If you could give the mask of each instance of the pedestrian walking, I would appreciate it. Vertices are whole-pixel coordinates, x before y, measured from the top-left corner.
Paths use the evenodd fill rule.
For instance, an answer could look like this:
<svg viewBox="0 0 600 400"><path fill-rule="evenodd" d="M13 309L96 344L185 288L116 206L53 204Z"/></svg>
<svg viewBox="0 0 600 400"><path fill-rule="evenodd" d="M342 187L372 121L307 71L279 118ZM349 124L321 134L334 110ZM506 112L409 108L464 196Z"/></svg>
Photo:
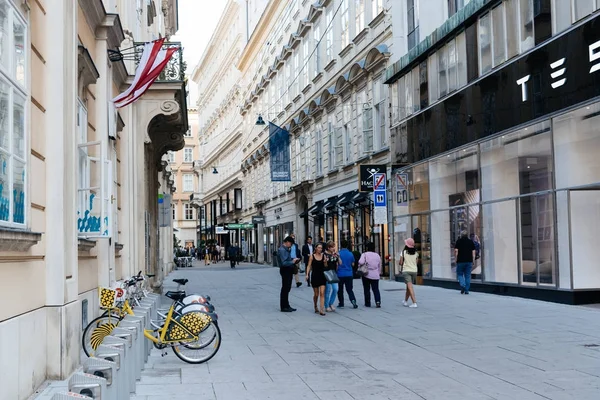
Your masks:
<svg viewBox="0 0 600 400"><path fill-rule="evenodd" d="M325 271L329 270L337 272L338 266L340 262L339 256L336 250L336 244L332 241L327 241L327 247L325 253L325 261L326 259ZM330 281L328 280L326 285L325 298L325 307L326 311L331 312L335 311L335 307L333 305L337 296L338 290L338 282Z"/></svg>
<svg viewBox="0 0 600 400"><path fill-rule="evenodd" d="M402 252L399 262L401 268L400 271L406 284L406 289L405 298L403 302L403 306L413 308L417 308L417 304L414 289L414 284L416 284L417 274L418 271L417 262L419 255L415 247L415 242L413 238L409 238L405 240L405 246ZM408 302L409 296L413 303L409 306Z"/></svg>
<svg viewBox="0 0 600 400"><path fill-rule="evenodd" d="M213 264L216 264L218 262L220 251L219 253L218 245L216 245L212 247L212 260Z"/></svg>
<svg viewBox="0 0 600 400"><path fill-rule="evenodd" d="M314 312L323 316L326 315L325 310L325 298L326 280L324 272L325 268L325 256L323 253L323 247L321 243L317 243L314 249L314 253L309 256L306 272L306 280L308 285L310 275L310 283L313 289L313 294ZM318 303L319 301L320 308L318 308Z"/></svg>
<svg viewBox="0 0 600 400"><path fill-rule="evenodd" d="M350 250L350 242L347 240L341 240L341 248L339 252L339 256L341 263L339 264L337 272L339 280L338 301L338 308L344 308L344 286L354 309L358 308L353 290L353 279L355 259L353 254Z"/></svg>
<svg viewBox="0 0 600 400"><path fill-rule="evenodd" d="M230 266L232 269L235 268L237 255L238 253L238 248L236 242L229 247L228 252L230 262Z"/></svg>
<svg viewBox="0 0 600 400"><path fill-rule="evenodd" d="M460 238L455 242L454 250L457 268L456 267L458 281L461 289L461 294L469 294L473 262L476 256L476 247L473 241L467 237L467 231L463 231Z"/></svg>
<svg viewBox="0 0 600 400"><path fill-rule="evenodd" d="M310 279L308 276L308 264L310 256L314 253L314 248L312 242L312 237L308 236L305 243L302 248L302 255L305 267L305 271L300 271L302 272L306 272L307 276L307 286L310 286Z"/></svg>
<svg viewBox="0 0 600 400"><path fill-rule="evenodd" d="M371 297L370 292L373 291L377 309L381 307L381 300L379 288L379 284L381 264L381 257L375 251L375 245L372 241L366 244L366 252L363 253L359 261L359 266L367 265L368 273L362 277L362 280L364 292L365 307L371 307Z"/></svg>
<svg viewBox="0 0 600 400"><path fill-rule="evenodd" d="M299 262L301 261L300 254L294 233L291 233L290 236L292 238L293 242L290 250L292 259L298 259L299 261L295 264L293 268L294 278L296 283L296 287L300 287L302 284L299 277Z"/></svg>
<svg viewBox="0 0 600 400"><path fill-rule="evenodd" d="M225 246L220 246L219 251L219 260L220 262L224 262L225 260Z"/></svg>
<svg viewBox="0 0 600 400"><path fill-rule="evenodd" d="M205 257L204 262L205 260L205 265L210 265L210 248L211 247L207 246L205 248Z"/></svg>
<svg viewBox="0 0 600 400"><path fill-rule="evenodd" d="M293 268L299 260L299 259L291 257L291 248L294 241L291 237L287 236L284 240L283 244L279 247L277 254L278 263L282 280L282 285L280 295L280 308L281 312L292 312L297 310L292 308L289 303L289 293L291 289L293 274Z"/></svg>

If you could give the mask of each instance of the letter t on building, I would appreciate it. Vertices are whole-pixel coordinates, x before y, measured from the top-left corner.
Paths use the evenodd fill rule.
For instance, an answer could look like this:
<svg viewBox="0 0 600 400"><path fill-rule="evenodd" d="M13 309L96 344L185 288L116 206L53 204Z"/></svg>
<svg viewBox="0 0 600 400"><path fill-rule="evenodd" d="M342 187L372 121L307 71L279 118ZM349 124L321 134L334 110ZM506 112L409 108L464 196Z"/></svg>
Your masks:
<svg viewBox="0 0 600 400"><path fill-rule="evenodd" d="M527 95L527 88L526 81L527 83L531 75L528 75L516 81L517 85L520 85L522 89L522 100L523 102L527 101L528 96Z"/></svg>

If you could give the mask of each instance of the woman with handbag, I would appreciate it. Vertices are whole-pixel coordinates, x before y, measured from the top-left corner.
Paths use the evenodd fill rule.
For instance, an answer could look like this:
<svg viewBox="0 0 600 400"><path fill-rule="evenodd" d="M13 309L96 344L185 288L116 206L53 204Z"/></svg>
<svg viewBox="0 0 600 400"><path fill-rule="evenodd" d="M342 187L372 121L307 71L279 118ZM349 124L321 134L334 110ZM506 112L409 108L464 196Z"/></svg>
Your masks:
<svg viewBox="0 0 600 400"><path fill-rule="evenodd" d="M403 306L413 308L417 308L417 304L414 289L414 284L416 284L418 265L418 260L419 254L415 248L415 241L411 238L405 239L405 247L402 252L399 262L401 269L400 271L405 281L407 287L405 295L405 299L403 302ZM412 303L409 307L408 300L410 296Z"/></svg>
<svg viewBox="0 0 600 400"><path fill-rule="evenodd" d="M361 255L359 262L359 271L363 271L362 279L364 291L365 307L371 307L371 298L370 293L372 288L377 308L381 308L381 300L379 288L379 284L381 264L381 257L375 251L375 244L372 242L368 242L366 246L367 251Z"/></svg>
<svg viewBox="0 0 600 400"><path fill-rule="evenodd" d="M310 255L306 271L306 280L308 285L310 276L310 283L313 288L313 300L315 313L320 313L323 317L325 314L325 296L326 280L324 272L325 268L325 256L323 253L323 247L321 243L318 243L314 249L314 253ZM316 305L320 297L320 310Z"/></svg>
<svg viewBox="0 0 600 400"><path fill-rule="evenodd" d="M325 307L326 311L331 312L336 311L333 305L337 296L339 279L337 275L337 269L339 264L341 264L341 260L336 250L336 244L332 241L327 241L327 249L325 253L326 260L325 275L327 282L325 294Z"/></svg>

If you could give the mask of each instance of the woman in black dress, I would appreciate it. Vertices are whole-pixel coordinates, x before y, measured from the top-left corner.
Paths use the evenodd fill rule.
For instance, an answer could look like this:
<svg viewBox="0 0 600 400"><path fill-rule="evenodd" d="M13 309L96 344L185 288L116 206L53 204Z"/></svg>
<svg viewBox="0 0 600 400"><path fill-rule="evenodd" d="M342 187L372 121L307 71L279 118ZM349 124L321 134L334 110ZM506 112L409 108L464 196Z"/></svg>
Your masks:
<svg viewBox="0 0 600 400"><path fill-rule="evenodd" d="M323 245L320 243L315 246L313 255L310 256L306 272L306 280L308 281L310 276L310 283L313 288L313 300L315 313L319 313L324 316L325 314L324 300L325 295L326 281L324 273L325 267L325 257L323 254ZM317 302L320 298L320 308L317 307ZM309 274L312 272L312 275Z"/></svg>

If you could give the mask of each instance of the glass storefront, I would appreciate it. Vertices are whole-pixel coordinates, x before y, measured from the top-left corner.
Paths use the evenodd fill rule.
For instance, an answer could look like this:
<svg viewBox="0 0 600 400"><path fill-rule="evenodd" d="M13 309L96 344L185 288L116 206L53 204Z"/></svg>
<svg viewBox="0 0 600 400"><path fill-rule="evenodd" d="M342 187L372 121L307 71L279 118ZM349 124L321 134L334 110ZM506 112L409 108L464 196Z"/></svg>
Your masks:
<svg viewBox="0 0 600 400"><path fill-rule="evenodd" d="M600 235L600 109L600 102L561 115L505 133L499 134L478 143L394 171L395 197L393 204L394 245L396 264L407 237L414 238L421 256L419 274L428 279L456 280L456 269L453 251L454 244L463 232L480 244L479 256L475 263L472 278L483 282L563 289L600 289L600 271L596 261L600 256L600 246L594 243Z"/></svg>

